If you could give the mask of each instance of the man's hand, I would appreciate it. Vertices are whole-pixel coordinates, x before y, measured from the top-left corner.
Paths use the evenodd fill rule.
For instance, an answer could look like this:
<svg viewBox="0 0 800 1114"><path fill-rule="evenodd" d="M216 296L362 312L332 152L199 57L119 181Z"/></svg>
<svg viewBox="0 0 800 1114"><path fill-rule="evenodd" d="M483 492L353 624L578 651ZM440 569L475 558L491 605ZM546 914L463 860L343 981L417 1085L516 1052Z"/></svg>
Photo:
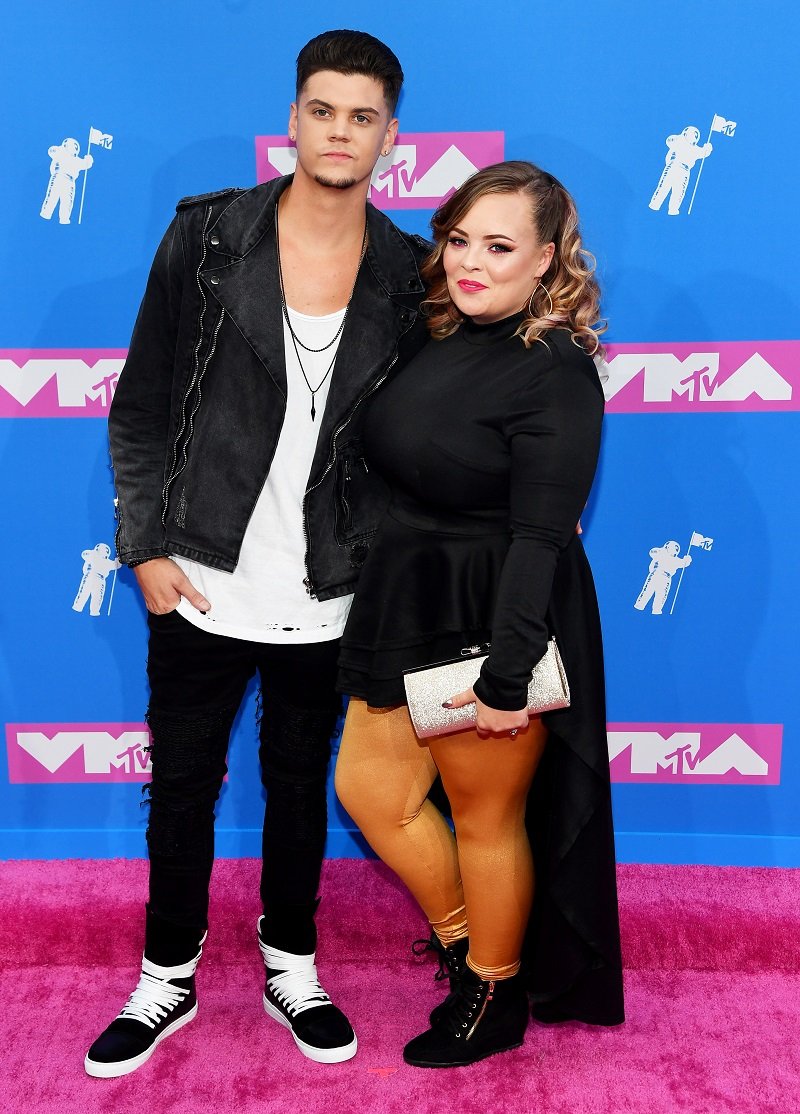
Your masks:
<svg viewBox="0 0 800 1114"><path fill-rule="evenodd" d="M154 614L161 615L172 612L178 605L182 596L200 612L205 613L210 609L211 605L200 592L196 590L182 570L171 559L158 557L136 566L134 572L148 611Z"/></svg>
<svg viewBox="0 0 800 1114"><path fill-rule="evenodd" d="M443 707L454 708L459 708L471 703L476 704L476 730L479 736L485 739L488 735L507 734L516 735L518 731L523 730L528 727L529 719L526 708L519 711L506 711L492 708L484 704L475 695L471 688L461 693L457 694L444 703Z"/></svg>

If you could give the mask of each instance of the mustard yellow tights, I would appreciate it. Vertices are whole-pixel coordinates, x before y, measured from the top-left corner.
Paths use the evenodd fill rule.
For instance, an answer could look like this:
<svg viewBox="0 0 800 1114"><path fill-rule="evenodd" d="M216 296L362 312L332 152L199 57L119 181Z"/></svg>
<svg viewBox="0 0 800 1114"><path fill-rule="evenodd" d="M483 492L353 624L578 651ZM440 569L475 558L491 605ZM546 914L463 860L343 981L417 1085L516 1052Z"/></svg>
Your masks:
<svg viewBox="0 0 800 1114"><path fill-rule="evenodd" d="M417 900L443 945L469 935L469 965L483 978L505 978L516 973L533 895L533 863L524 823L527 795L548 735L538 717L514 738L505 736L482 739L473 730L422 742L416 738L406 706L374 710L361 700L351 698L336 768L336 787L339 798L376 853L395 871ZM450 801L456 836L427 796L438 770Z"/></svg>

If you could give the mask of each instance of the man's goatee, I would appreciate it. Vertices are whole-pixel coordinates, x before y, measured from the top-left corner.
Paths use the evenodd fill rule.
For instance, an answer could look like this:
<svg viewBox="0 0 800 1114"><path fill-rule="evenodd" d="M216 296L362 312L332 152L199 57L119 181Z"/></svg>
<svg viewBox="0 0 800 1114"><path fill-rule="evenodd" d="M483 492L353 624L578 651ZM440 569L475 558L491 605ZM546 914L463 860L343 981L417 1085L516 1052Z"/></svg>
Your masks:
<svg viewBox="0 0 800 1114"><path fill-rule="evenodd" d="M321 175L315 175L315 181L319 184L324 187L341 190L345 190L351 188L356 185L356 179L347 179L335 180L327 178Z"/></svg>

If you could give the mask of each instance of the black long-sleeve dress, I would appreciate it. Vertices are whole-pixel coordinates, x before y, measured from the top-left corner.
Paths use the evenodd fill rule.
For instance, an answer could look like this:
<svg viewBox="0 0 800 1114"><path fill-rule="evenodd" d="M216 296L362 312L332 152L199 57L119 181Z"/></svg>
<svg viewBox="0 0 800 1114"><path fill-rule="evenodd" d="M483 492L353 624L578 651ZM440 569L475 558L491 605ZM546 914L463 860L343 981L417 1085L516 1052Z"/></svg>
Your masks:
<svg viewBox="0 0 800 1114"><path fill-rule="evenodd" d="M342 641L339 688L379 708L405 702L402 670L458 656L462 647L488 641L492 646L474 691L487 706L509 710L525 707L528 679L552 632L558 641L571 690L571 707L544 716L550 735L529 796L527 823L538 882L523 955L536 1018L616 1024L624 1019L605 710L602 641L593 579L576 527L592 485L598 454L604 400L594 362L559 328L527 350L515 332L523 316L519 315L486 326L466 322L446 340L431 343L372 399L364 425L365 465L379 470L391 487L392 501L369 553Z"/></svg>

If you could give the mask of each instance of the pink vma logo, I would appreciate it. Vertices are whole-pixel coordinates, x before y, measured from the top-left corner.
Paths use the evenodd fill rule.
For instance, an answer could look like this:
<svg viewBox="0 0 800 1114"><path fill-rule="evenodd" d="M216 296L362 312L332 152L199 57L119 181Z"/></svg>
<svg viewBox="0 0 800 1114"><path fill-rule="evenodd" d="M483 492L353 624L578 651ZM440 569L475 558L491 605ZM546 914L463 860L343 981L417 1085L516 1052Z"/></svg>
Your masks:
<svg viewBox="0 0 800 1114"><path fill-rule="evenodd" d="M504 132L447 132L443 133L410 133L398 135L396 143L388 155L379 159L371 179L370 201L380 209L433 209L478 169L502 160L504 156ZM286 136L255 136L257 182L262 183L295 171L296 149Z"/></svg>
<svg viewBox="0 0 800 1114"><path fill-rule="evenodd" d="M9 781L13 784L59 783L132 782L149 782L151 769L149 752L150 738L146 725L133 723L69 724L41 724L9 724L6 729Z"/></svg>
<svg viewBox="0 0 800 1114"><path fill-rule="evenodd" d="M626 783L764 785L779 785L783 725L769 724L680 724L612 723L608 725L608 744L612 781Z"/></svg>
<svg viewBox="0 0 800 1114"><path fill-rule="evenodd" d="M38 349L0 349L0 417L25 417L40 418L63 417L103 417L107 415L118 379L127 354L125 349Z"/></svg>
<svg viewBox="0 0 800 1114"><path fill-rule="evenodd" d="M637 413L657 412L800 411L800 341L732 341L728 342L665 344L628 344L608 345L608 380L605 385L608 412Z"/></svg>

